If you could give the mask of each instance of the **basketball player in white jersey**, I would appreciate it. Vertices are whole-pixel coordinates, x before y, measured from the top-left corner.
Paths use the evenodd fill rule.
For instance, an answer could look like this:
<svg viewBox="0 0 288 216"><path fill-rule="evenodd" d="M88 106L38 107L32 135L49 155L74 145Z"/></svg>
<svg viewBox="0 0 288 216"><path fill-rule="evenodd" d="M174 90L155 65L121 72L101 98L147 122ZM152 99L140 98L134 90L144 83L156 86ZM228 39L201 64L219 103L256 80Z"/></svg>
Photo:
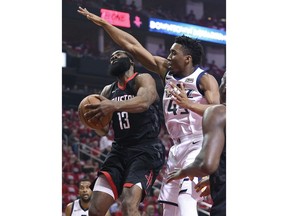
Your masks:
<svg viewBox="0 0 288 216"><path fill-rule="evenodd" d="M181 179L186 176L192 179L196 177L201 177L209 175L208 179L206 178L196 185L196 190L204 190L202 195L206 195L210 192L213 202L210 212L210 216L226 216L226 71L222 78L219 89L220 95L221 105L216 105L208 108L203 115L203 132L204 138L201 151L193 162L184 168L173 171L168 174L167 182L177 179Z"/></svg>
<svg viewBox="0 0 288 216"><path fill-rule="evenodd" d="M220 103L218 84L215 78L209 74L205 72L199 67L202 61L203 49L201 44L197 41L185 36L176 37L174 43L170 49L170 53L167 59L159 56L154 56L139 43L136 38L122 30L112 25L100 17L90 12L85 8L79 7L78 12L97 25L103 28L110 36L121 48L127 51L147 69L157 73L165 80L165 92L163 98L163 109L166 127L175 144L170 148L166 173L176 169L180 169L194 161L201 148L203 136L202 133L202 116L207 107ZM163 216L197 216L197 201L200 197L194 188L195 183L187 177L182 179L173 181L167 184L164 180L159 197L159 202L163 203Z"/></svg>
<svg viewBox="0 0 288 216"><path fill-rule="evenodd" d="M77 199L74 201L68 204L65 210L65 215L68 216L88 216L88 211L92 194L92 190L90 188L91 182L88 180L84 179L80 181L79 186L79 199Z"/></svg>

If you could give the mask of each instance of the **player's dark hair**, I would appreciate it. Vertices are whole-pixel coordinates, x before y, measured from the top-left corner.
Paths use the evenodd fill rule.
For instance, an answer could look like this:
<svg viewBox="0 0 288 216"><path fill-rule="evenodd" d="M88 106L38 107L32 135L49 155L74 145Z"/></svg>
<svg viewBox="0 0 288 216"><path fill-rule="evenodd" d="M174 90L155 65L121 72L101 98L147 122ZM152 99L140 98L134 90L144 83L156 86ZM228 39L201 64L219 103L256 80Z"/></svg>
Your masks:
<svg viewBox="0 0 288 216"><path fill-rule="evenodd" d="M176 37L174 42L183 46L184 50L184 53L187 55L191 55L192 57L192 62L193 66L202 64L202 59L204 52L203 47L199 40L195 39L193 39L184 35L180 36L178 36Z"/></svg>
<svg viewBox="0 0 288 216"><path fill-rule="evenodd" d="M86 181L91 182L90 178L87 176L85 176L79 180L79 186L80 184L80 183Z"/></svg>

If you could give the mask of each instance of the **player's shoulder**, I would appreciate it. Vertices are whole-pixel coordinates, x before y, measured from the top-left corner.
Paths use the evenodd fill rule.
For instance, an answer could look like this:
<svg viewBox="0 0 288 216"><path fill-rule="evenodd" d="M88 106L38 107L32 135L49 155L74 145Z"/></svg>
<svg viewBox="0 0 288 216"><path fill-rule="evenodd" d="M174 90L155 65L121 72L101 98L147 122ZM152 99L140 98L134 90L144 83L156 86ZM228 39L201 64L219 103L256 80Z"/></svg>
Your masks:
<svg viewBox="0 0 288 216"><path fill-rule="evenodd" d="M74 202L77 200L73 201L67 204L67 207L72 207L74 203Z"/></svg>
<svg viewBox="0 0 288 216"><path fill-rule="evenodd" d="M150 73L146 72L140 72L142 73L137 73L136 77L135 75L135 80L136 84L143 85L144 83L149 84L153 83L154 82L154 78L153 77Z"/></svg>
<svg viewBox="0 0 288 216"><path fill-rule="evenodd" d="M107 91L108 90L114 86L114 82L110 84L109 84L105 86L104 85L103 91Z"/></svg>
<svg viewBox="0 0 288 216"><path fill-rule="evenodd" d="M101 95L102 95L108 98L111 93L114 86L115 86L115 82L112 83L107 85L103 88L103 89L101 93Z"/></svg>
<svg viewBox="0 0 288 216"><path fill-rule="evenodd" d="M215 77L211 74L206 71L203 71L198 75L201 76L201 82L212 82L216 81L217 84L217 81Z"/></svg>
<svg viewBox="0 0 288 216"><path fill-rule="evenodd" d="M140 72L142 73L137 73L135 76L136 79L140 79L138 78L142 79L146 79L148 77L149 78L153 78L151 74L147 72Z"/></svg>
<svg viewBox="0 0 288 216"><path fill-rule="evenodd" d="M216 113L221 112L226 112L226 106L222 104L215 104L217 105L213 105L209 107L204 111L207 112L212 112Z"/></svg>
<svg viewBox="0 0 288 216"><path fill-rule="evenodd" d="M203 116L206 121L213 122L222 122L226 121L226 106L222 104L218 104L216 105L215 105L208 107L205 111Z"/></svg>
<svg viewBox="0 0 288 216"><path fill-rule="evenodd" d="M67 215L71 215L73 204L75 202L72 202L68 203L65 210L65 214Z"/></svg>

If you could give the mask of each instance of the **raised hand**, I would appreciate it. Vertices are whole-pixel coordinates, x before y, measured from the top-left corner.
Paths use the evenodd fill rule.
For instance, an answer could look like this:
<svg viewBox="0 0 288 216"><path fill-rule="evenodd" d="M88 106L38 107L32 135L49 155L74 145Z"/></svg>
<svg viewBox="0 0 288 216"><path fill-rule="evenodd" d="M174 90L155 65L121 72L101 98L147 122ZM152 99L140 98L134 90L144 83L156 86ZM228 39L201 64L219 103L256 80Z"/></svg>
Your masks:
<svg viewBox="0 0 288 216"><path fill-rule="evenodd" d="M185 88L182 82L179 87L174 84L171 82L168 84L170 85L170 89L168 89L169 93L170 93L174 96L171 99L175 101L180 107L189 109L189 108L191 101L187 96L186 93Z"/></svg>
<svg viewBox="0 0 288 216"><path fill-rule="evenodd" d="M181 179L187 176L185 174L182 170L183 169L178 169L180 170L176 170L172 171L169 173L168 174L166 183L168 183L172 181L173 180Z"/></svg>
<svg viewBox="0 0 288 216"><path fill-rule="evenodd" d="M101 25L103 21L104 20L100 17L90 12L85 8L83 8L79 6L79 9L76 11L86 17L87 19L91 21L100 26L101 26Z"/></svg>
<svg viewBox="0 0 288 216"><path fill-rule="evenodd" d="M195 185L194 189L195 187L196 191L197 192L201 191L200 197L207 196L210 194L210 183L209 178L204 177Z"/></svg>

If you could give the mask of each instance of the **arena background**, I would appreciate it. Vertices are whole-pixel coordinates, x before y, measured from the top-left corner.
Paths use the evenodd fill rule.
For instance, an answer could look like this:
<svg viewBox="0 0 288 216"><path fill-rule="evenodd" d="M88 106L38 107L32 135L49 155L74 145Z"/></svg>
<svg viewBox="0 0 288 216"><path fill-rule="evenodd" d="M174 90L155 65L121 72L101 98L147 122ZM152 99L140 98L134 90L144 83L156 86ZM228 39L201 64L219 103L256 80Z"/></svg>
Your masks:
<svg viewBox="0 0 288 216"><path fill-rule="evenodd" d="M1 159L1 168L3 175L1 181L3 195L2 201L5 205L1 212L21 215L33 201L33 211L29 211L29 215L57 215L61 209L61 158L61 147L59 143L61 136L61 108L62 104L61 77L61 39L61 6L59 2L51 1L48 5L38 1L8 1L2 3L1 21L3 31L1 37L3 42L1 55L2 63L1 94L2 102L6 101L7 106L1 106L2 120L3 155ZM270 127L270 133L263 136L263 131L267 131L267 124L259 124L265 115L272 109L271 105L262 107L262 101L272 98L276 101L282 101L285 95L270 91L258 96L258 101L253 97L247 97L250 93L248 86L252 86L256 89L267 89L267 83L271 83L270 76L261 76L271 70L279 72L279 76L286 78L283 74L283 63L287 59L280 53L287 50L286 38L288 33L281 28L286 25L280 14L285 14L285 9L280 1L255 2L245 1L229 3L227 12L229 18L227 56L227 65L231 75L229 79L230 94L228 95L229 115L228 123L230 127L228 131L229 142L233 144L233 148L227 148L231 156L228 161L228 214L233 211L233 215L281 215L283 208L286 203L284 196L287 192L287 187L280 187L275 190L274 181L278 179L270 176L268 181L257 181L268 171L283 176L287 162L283 140L285 141L285 127ZM279 112L272 118L267 119L268 124L275 125L287 121L287 113ZM276 86L279 92L285 92L286 79L279 79ZM263 60L267 59L267 51L269 55L269 61L273 64L263 64ZM243 147L243 143L247 143L247 137L249 137L249 150ZM15 106L15 100L11 95L20 95ZM271 167L271 160L277 161L277 166ZM275 143L274 148L270 149L271 139ZM270 45L264 49L262 44L267 44L267 40ZM262 196L264 188L268 188L265 192L266 196ZM254 202L246 201L252 197ZM246 107L246 103L254 105ZM273 197L272 201L266 197ZM245 128L245 136L242 135ZM282 163L278 163L280 158ZM254 184L256 178L257 185Z"/></svg>
<svg viewBox="0 0 288 216"><path fill-rule="evenodd" d="M105 9L106 19L133 35L154 55L168 56L170 47L174 41L176 28L169 29L168 33L157 32L161 23L177 25L179 27L193 29L192 33L196 32L201 26L209 36L216 32L223 37L218 41L204 38L201 34L193 36L202 41L205 51L205 57L202 63L206 70L216 78L219 83L226 69L226 2L222 0L216 1L206 0L196 1L182 0L177 2L172 0L146 1L138 0L134 1L126 0L93 1L73 0L64 0L62 4L62 49L64 60L62 71L62 107L63 111L62 136L62 169L63 173L62 182L62 212L64 213L66 205L78 197L78 190L79 180L85 176L93 180L97 172L97 167L101 167L102 163L110 149L101 147L101 139L95 132L83 127L77 117L77 108L81 100L87 95L100 92L104 86L112 82L116 79L108 75L107 71L111 53L119 48L103 30L76 12L79 6L85 7L90 11L100 15ZM152 191L140 205L140 212L144 211L149 202L155 206L155 211L159 213L157 201L157 192L160 188L163 179L162 175L164 168L155 181ZM161 98L163 93L163 83L159 76L148 71L136 62L136 71L149 73L156 79L158 92ZM199 215L209 215L210 207L212 203L211 197L206 197L205 202L199 203ZM166 148L167 156L172 143L168 135L163 122L163 127L160 137ZM124 18L119 18L119 12L129 14L128 24L123 22ZM152 22L158 24L157 28L152 28ZM188 34L180 31L180 35Z"/></svg>

